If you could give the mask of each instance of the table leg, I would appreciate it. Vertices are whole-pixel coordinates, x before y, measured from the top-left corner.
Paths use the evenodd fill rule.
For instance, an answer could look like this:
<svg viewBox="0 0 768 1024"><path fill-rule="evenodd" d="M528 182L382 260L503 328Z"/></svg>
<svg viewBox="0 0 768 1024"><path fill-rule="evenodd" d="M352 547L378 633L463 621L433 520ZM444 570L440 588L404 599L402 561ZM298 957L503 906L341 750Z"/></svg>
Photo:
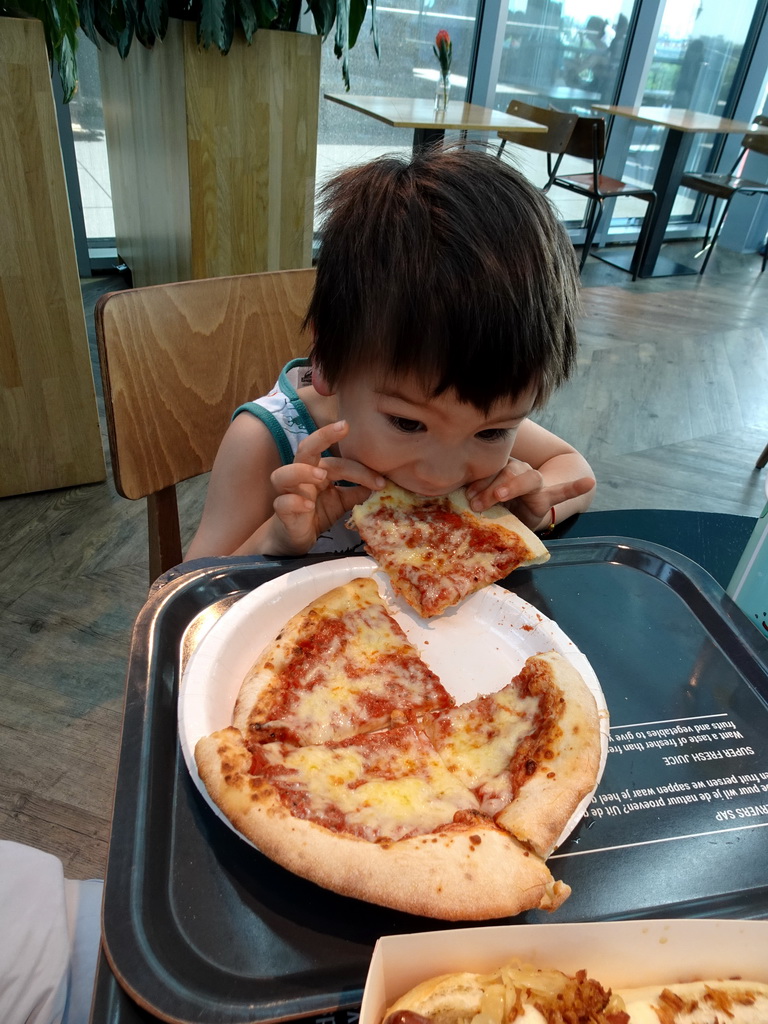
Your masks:
<svg viewBox="0 0 768 1024"><path fill-rule="evenodd" d="M414 128L413 149L414 154L420 149L430 146L436 145L443 146L445 130L443 129L429 127L431 128Z"/></svg>
<svg viewBox="0 0 768 1024"><path fill-rule="evenodd" d="M684 267L666 259L661 265L659 261L660 251L683 174L687 165L693 139L693 133L676 131L669 128L654 182L654 190L657 196L655 208L649 228L648 242L642 263L639 269L639 277L644 278L655 276L671 276L675 274L696 273L695 269Z"/></svg>
<svg viewBox="0 0 768 1024"><path fill-rule="evenodd" d="M698 273L695 269L659 255L682 176L687 166L694 134L667 129L667 135L661 154L653 186L657 198L651 220L641 229L647 232L648 240L643 258L638 270L638 278L692 275ZM635 263L639 255L639 246L635 245L631 252L625 253L608 250L595 252L591 254L606 263L619 267L627 272L634 272Z"/></svg>

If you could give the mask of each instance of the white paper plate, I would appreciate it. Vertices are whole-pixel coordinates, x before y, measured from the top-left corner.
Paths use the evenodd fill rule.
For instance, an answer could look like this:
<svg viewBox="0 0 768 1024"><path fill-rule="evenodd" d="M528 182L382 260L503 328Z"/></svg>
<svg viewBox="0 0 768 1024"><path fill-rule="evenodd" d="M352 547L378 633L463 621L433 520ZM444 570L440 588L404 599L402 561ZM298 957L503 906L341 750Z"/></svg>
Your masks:
<svg viewBox="0 0 768 1024"><path fill-rule="evenodd" d="M189 660L182 677L179 696L178 721L181 748L191 776L216 815L231 824L211 800L197 772L194 756L195 743L202 737L231 724L233 708L243 680L265 646L276 637L290 618L323 594L358 577L374 576L392 614L422 657L459 704L481 693L492 693L509 683L531 655L554 650L568 659L581 674L596 700L601 722L601 777L608 749L609 715L602 690L588 660L555 623L510 591L495 585L487 587L436 619L424 620L393 593L386 577L369 557L358 556L324 562L287 573L258 587L235 604L205 633ZM574 813L559 840L558 846L577 825L592 797L589 793Z"/></svg>

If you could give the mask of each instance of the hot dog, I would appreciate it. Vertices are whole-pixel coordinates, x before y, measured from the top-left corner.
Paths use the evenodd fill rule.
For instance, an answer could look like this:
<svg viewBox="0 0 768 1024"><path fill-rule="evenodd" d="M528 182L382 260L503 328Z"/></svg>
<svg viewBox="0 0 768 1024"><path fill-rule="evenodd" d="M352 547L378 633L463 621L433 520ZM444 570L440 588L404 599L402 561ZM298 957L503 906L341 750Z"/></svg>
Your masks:
<svg viewBox="0 0 768 1024"><path fill-rule="evenodd" d="M737 979L705 980L613 991L581 970L570 976L555 969L541 969L515 961L490 974L457 973L440 976L421 983L387 1009L383 1024L561 1024L766 1024L768 1020L768 984Z"/></svg>

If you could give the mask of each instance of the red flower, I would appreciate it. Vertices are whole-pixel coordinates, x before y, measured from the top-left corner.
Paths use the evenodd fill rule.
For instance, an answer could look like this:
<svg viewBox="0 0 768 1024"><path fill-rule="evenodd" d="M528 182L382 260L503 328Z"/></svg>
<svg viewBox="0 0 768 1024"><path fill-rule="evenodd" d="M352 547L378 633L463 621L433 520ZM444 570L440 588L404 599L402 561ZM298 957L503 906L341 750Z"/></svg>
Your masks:
<svg viewBox="0 0 768 1024"><path fill-rule="evenodd" d="M452 53L452 44L449 33L445 30L439 30L436 35L433 49L439 63L442 75L446 76L450 70Z"/></svg>

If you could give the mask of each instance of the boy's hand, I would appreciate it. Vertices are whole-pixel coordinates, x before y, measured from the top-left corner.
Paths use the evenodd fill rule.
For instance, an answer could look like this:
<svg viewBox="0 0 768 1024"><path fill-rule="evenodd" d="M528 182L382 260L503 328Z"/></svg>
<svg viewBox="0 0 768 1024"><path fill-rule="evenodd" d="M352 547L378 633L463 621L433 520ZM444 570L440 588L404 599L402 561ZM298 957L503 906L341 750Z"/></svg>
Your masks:
<svg viewBox="0 0 768 1024"><path fill-rule="evenodd" d="M349 429L345 420L320 428L300 443L293 463L279 468L271 474L271 483L277 495L274 502L274 513L269 529L271 554L303 554L310 550L319 536L356 504L366 498L371 491L385 486L385 479L360 463L339 457L323 457L322 453L345 437ZM358 485L346 487L334 486L341 480Z"/></svg>
<svg viewBox="0 0 768 1024"><path fill-rule="evenodd" d="M594 478L587 476L547 483L543 474L526 463L511 458L506 465L496 477L474 482L467 487L467 497L473 510L480 513L495 504L503 504L531 529L537 529L547 525L551 508L571 499L589 493L595 486Z"/></svg>

